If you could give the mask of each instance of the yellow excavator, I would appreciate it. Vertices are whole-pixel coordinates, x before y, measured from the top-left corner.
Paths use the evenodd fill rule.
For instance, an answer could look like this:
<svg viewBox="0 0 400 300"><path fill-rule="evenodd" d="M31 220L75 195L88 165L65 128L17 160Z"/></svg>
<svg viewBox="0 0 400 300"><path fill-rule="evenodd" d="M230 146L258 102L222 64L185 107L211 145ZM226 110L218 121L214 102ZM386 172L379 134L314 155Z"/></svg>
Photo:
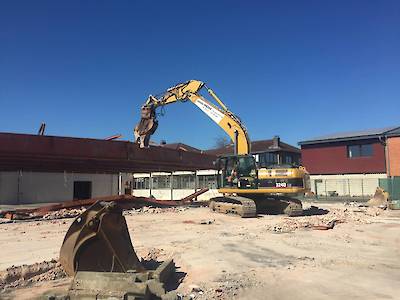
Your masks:
<svg viewBox="0 0 400 300"><path fill-rule="evenodd" d="M254 157L250 153L251 144L247 130L239 118L231 112L228 108L214 92L202 82L197 80L190 80L172 87L158 97L150 95L141 108L141 119L134 130L135 140L142 147L148 147L151 135L155 132L158 125L156 109L173 103L190 101L198 107L227 133L234 144L234 153L230 155L220 156L215 163L218 173L218 190L223 196L210 199L210 208L214 211L237 214L243 217L257 217L257 212L278 213L284 213L290 216L302 215L302 203L293 196L305 193L309 188L309 175L303 167L285 166L279 165L269 168L258 168ZM199 94L204 88L215 101L211 102Z"/></svg>

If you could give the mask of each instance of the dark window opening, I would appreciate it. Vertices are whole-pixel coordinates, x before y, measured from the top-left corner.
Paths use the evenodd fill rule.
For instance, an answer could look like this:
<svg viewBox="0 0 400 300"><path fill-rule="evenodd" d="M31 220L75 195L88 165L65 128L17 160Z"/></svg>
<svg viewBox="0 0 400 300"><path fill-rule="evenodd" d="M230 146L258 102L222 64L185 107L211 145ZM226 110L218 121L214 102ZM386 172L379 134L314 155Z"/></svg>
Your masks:
<svg viewBox="0 0 400 300"><path fill-rule="evenodd" d="M92 197L92 182L90 181L74 181L73 199L76 200L88 199Z"/></svg>
<svg viewBox="0 0 400 300"><path fill-rule="evenodd" d="M278 162L278 155L275 153L263 153L259 154L259 166L262 167L267 167L271 165L277 164Z"/></svg>
<svg viewBox="0 0 400 300"><path fill-rule="evenodd" d="M349 158L364 157L368 157L373 155L373 149L372 144L366 144L362 145L351 145L347 147L347 153Z"/></svg>

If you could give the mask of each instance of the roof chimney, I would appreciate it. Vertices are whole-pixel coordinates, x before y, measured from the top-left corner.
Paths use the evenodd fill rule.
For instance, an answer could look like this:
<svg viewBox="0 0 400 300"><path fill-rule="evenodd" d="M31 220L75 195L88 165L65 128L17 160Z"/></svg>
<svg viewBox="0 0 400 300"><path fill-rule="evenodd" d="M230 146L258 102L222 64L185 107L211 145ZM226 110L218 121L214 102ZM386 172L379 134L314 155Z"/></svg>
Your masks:
<svg viewBox="0 0 400 300"><path fill-rule="evenodd" d="M280 137L277 135L275 135L272 140L272 144L271 148L277 149L280 148Z"/></svg>

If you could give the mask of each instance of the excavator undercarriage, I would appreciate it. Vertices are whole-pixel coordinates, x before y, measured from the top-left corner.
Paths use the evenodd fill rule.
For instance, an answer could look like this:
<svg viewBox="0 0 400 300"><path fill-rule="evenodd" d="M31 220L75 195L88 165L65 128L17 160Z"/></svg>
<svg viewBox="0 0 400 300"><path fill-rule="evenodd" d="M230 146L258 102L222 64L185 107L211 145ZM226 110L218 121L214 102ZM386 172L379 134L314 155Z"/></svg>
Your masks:
<svg viewBox="0 0 400 300"><path fill-rule="evenodd" d="M258 196L253 199L241 196L227 196L217 197L210 199L209 207L211 211L228 214L234 214L244 218L248 218L257 217L258 214L284 214L288 216L299 216L303 214L302 204L300 200L294 198L279 196L273 196L270 195L262 197Z"/></svg>

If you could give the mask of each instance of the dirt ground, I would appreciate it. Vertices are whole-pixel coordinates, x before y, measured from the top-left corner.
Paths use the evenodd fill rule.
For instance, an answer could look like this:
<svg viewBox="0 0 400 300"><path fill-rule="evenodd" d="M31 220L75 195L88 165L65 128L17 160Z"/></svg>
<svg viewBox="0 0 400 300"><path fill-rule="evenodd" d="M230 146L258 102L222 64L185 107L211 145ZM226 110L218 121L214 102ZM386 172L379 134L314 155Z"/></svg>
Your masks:
<svg viewBox="0 0 400 300"><path fill-rule="evenodd" d="M241 219L235 216L212 213L206 208L195 208L172 210L153 209L127 212L126 217L133 244L138 255L146 259L152 258L161 261L167 258L173 258L179 268L185 275L177 291L196 299L400 299L400 211L385 211L378 208L367 208L338 203L334 204L318 204L319 209L306 209L306 216L290 218L283 216L262 215L252 219ZM25 264L48 268L49 264L58 268L56 260L65 234L73 218L48 220L0 224L0 237L1 251L0 270ZM58 291L66 290L71 280L52 270L35 280L26 280L26 284L15 283L7 284L5 275L21 269L14 268L0 273L0 299L32 299L49 290ZM313 230L313 225L327 224L331 220L338 220L332 230Z"/></svg>

